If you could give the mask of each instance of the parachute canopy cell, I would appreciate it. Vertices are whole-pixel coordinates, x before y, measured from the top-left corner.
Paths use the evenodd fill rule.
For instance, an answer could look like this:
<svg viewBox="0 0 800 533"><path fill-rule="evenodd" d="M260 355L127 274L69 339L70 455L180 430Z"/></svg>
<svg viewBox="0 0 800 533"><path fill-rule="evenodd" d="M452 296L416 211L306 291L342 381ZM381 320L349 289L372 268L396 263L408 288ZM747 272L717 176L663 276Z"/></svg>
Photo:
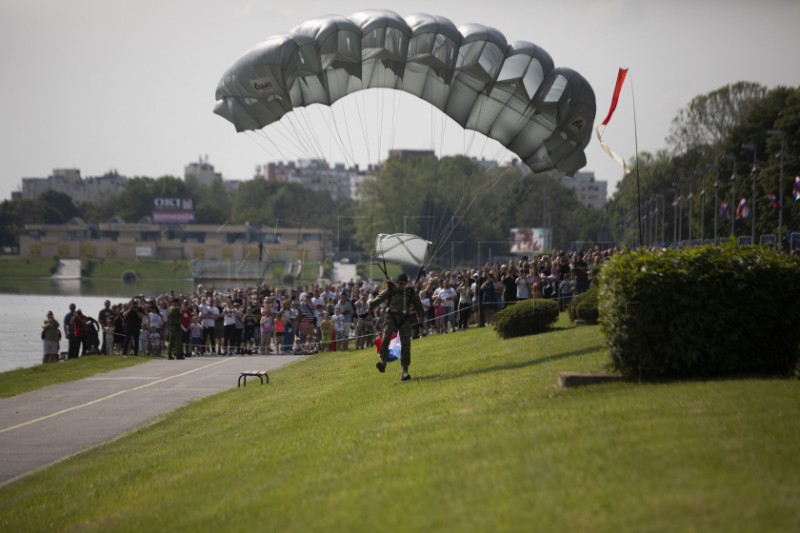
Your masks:
<svg viewBox="0 0 800 533"><path fill-rule="evenodd" d="M401 233L397 234L378 234L375 245L376 259L400 264L408 266L422 267L425 263L430 247L432 243L420 237L410 234Z"/></svg>
<svg viewBox="0 0 800 533"><path fill-rule="evenodd" d="M463 127L485 134L517 154L535 174L556 176L571 174L586 165L584 150L589 143L596 110L594 92L586 80L572 69L554 67L553 59L541 48L527 41L508 43L504 35L496 29L473 23L458 28L447 18L418 13L404 18L388 10L360 11L348 17L330 16L307 21L285 34L271 37L244 53L223 75L217 86L215 113L232 122L237 131L256 130L280 120L295 108L316 104L329 105L354 92L371 88L389 88L408 92L438 108Z"/></svg>

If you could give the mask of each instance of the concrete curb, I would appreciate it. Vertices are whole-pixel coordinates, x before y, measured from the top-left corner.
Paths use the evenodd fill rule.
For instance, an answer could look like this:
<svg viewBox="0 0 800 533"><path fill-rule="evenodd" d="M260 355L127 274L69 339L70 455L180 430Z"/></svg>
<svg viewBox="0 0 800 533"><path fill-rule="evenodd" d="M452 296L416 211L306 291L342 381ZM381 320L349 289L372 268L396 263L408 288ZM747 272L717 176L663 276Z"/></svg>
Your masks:
<svg viewBox="0 0 800 533"><path fill-rule="evenodd" d="M610 374L581 373L571 372L560 372L558 376L558 384L560 388L571 388L588 385L620 381L624 380L621 376Z"/></svg>

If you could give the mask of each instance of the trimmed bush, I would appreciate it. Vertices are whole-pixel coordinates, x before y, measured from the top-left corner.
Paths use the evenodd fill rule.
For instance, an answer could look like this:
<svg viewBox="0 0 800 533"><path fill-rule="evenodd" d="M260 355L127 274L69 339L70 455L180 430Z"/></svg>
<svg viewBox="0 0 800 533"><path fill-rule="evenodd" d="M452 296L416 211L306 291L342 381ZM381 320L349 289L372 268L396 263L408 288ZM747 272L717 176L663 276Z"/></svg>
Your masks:
<svg viewBox="0 0 800 533"><path fill-rule="evenodd" d="M598 297L599 291L595 284L587 291L571 298L569 306L569 317L572 322L579 320L589 324L597 324L599 312L598 309Z"/></svg>
<svg viewBox="0 0 800 533"><path fill-rule="evenodd" d="M510 338L540 333L546 331L557 321L559 314L559 306L555 300L545 299L533 299L518 302L503 309L495 315L494 328L500 338Z"/></svg>
<svg viewBox="0 0 800 533"><path fill-rule="evenodd" d="M786 255L760 246L739 247L730 242L721 247L705 246L681 250L635 251L615 256L605 264L600 275L599 307L601 330L605 336L613 367L628 378L653 379L719 376L737 374L759 374L792 375L800 358L800 262Z"/></svg>

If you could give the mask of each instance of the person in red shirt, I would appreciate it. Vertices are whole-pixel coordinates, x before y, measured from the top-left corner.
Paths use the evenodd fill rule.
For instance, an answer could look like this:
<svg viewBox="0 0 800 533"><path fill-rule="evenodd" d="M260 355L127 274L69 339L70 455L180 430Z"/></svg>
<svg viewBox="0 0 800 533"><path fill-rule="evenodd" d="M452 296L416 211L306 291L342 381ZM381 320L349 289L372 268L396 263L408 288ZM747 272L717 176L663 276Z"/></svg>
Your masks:
<svg viewBox="0 0 800 533"><path fill-rule="evenodd" d="M182 353L186 356L191 356L190 346L191 334L191 325L194 314L188 299L184 299L182 303L180 324L181 323L183 351Z"/></svg>

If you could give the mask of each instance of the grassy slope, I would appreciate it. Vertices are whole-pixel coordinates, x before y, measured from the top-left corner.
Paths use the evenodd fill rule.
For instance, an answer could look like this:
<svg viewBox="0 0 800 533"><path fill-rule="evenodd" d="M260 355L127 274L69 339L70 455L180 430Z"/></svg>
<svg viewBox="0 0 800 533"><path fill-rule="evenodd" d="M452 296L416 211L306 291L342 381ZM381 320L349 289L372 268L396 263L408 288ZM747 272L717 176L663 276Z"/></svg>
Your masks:
<svg viewBox="0 0 800 533"><path fill-rule="evenodd" d="M105 260L95 260L91 275L92 279L109 278L117 279L126 271L135 272L140 278L151 279L186 279L192 277L191 264L188 260L173 261L163 260L131 260L107 259Z"/></svg>
<svg viewBox="0 0 800 533"><path fill-rule="evenodd" d="M78 380L95 374L112 371L141 363L150 360L150 357L127 357L85 356L78 359L66 361L56 364L39 365L0 373L0 398L5 398L59 383Z"/></svg>
<svg viewBox="0 0 800 533"><path fill-rule="evenodd" d="M234 389L188 406L142 430L30 476L0 490L0 531L239 531L257 529L276 531L795 531L800 517L800 470L796 444L800 441L800 388L795 380L751 379L646 385L618 383L567 390L556 389L558 371L602 371L606 359L597 327L566 328L533 337L502 341L490 330L477 330L414 341L413 381L401 384L396 362L384 376L374 371L374 354L366 352L322 354L272 373L270 385Z"/></svg>
<svg viewBox="0 0 800 533"><path fill-rule="evenodd" d="M11 278L22 277L48 277L52 275L52 272L57 263L54 259L30 258L25 259L18 256L0 256L0 277L7 277Z"/></svg>

